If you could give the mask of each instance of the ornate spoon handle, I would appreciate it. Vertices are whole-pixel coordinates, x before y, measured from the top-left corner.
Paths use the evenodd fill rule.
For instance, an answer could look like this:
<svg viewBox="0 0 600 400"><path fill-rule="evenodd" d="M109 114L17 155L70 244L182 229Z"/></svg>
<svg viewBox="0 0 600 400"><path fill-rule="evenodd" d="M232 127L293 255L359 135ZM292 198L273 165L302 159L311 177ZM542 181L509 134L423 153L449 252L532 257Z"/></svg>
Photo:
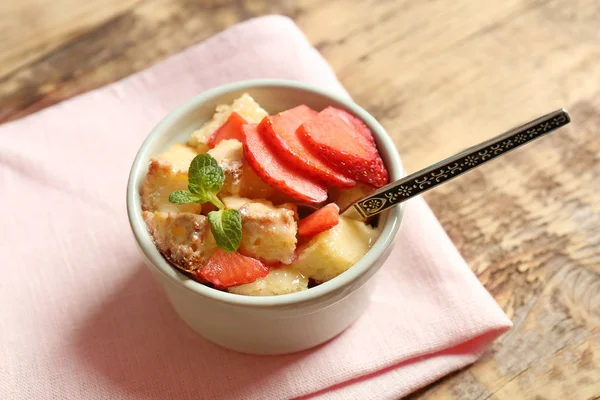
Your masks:
<svg viewBox="0 0 600 400"><path fill-rule="evenodd" d="M345 215L365 218L374 215L427 191L512 150L566 125L570 122L570 117L566 109L560 109L536 119L463 151L431 166L384 186L372 194L359 200L342 211Z"/></svg>

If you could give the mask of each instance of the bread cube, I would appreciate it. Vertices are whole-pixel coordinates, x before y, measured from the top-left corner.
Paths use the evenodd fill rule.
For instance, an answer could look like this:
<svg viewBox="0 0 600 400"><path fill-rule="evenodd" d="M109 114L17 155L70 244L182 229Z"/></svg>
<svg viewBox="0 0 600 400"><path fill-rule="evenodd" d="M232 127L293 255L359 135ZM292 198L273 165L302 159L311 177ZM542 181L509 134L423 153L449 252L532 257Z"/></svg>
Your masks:
<svg viewBox="0 0 600 400"><path fill-rule="evenodd" d="M242 171L239 188L239 196L257 199L261 198L266 199L272 197L273 194L278 192L262 180L245 161L242 168Z"/></svg>
<svg viewBox="0 0 600 400"><path fill-rule="evenodd" d="M254 296L270 296L291 293L306 290L308 287L308 279L298 271L290 268L271 268L267 276L263 278L259 278L255 281L251 283L229 287L228 291L235 294Z"/></svg>
<svg viewBox="0 0 600 400"><path fill-rule="evenodd" d="M148 173L141 191L142 201L142 210L147 211L200 213L202 208L201 204L191 203L181 205L170 203L168 199L170 194L176 190L188 190L188 174L175 166L173 163L159 159L151 159Z"/></svg>
<svg viewBox="0 0 600 400"><path fill-rule="evenodd" d="M297 241L296 237L297 231L297 224L295 211L288 206L274 206L271 202L264 200L254 200L237 197L226 197L222 199L226 207L239 210L242 218L242 237L239 251L246 255L260 259L269 264L277 263L290 264L293 259Z"/></svg>
<svg viewBox="0 0 600 400"><path fill-rule="evenodd" d="M163 153L153 158L161 160L171 163L176 170L187 173L190 165L192 161L198 154L194 149L183 143L175 143L170 147Z"/></svg>
<svg viewBox="0 0 600 400"><path fill-rule="evenodd" d="M222 168L225 175L225 181L220 193L222 195L238 195L240 191L240 183L242 178L244 157L242 143L234 139L230 139L221 141L212 149L207 152L213 157L214 157L220 167Z"/></svg>
<svg viewBox="0 0 600 400"><path fill-rule="evenodd" d="M232 105L222 104L217 106L214 114L211 119L200 128L192 133L188 143L200 153L208 152L208 142L211 136L219 127L225 123L232 111L236 112L241 116L249 123L259 123L268 113L248 94L246 93L233 101Z"/></svg>
<svg viewBox="0 0 600 400"><path fill-rule="evenodd" d="M242 143L235 139L227 139L220 142L212 149L207 153L214 157L219 165L223 169L225 176L225 181L220 193L223 196L235 195L237 196L255 198L265 198L271 195L275 190L261 180L247 164L244 159Z"/></svg>
<svg viewBox="0 0 600 400"><path fill-rule="evenodd" d="M369 250L377 235L375 230L363 222L341 216L338 225L313 237L290 266L308 277L320 282L327 281L347 270L360 260Z"/></svg>
<svg viewBox="0 0 600 400"><path fill-rule="evenodd" d="M143 211L143 217L156 246L166 259L181 269L194 273L201 269L216 250L217 246L213 236L206 216L191 213L151 212Z"/></svg>
<svg viewBox="0 0 600 400"><path fill-rule="evenodd" d="M363 184L358 182L357 185L350 189L340 189L334 188L330 189L330 199L334 202L343 210L357 200L374 192L376 188L372 186Z"/></svg>

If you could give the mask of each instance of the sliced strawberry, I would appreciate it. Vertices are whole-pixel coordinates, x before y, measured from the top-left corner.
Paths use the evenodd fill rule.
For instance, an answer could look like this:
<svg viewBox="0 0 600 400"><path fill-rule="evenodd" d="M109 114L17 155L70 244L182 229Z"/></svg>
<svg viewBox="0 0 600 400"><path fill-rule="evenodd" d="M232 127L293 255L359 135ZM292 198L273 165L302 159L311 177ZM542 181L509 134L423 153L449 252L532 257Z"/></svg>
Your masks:
<svg viewBox="0 0 600 400"><path fill-rule="evenodd" d="M388 173L378 152L375 143L366 136L364 131L356 121L348 118L349 114L329 106L328 108L320 112L318 116L305 122L298 128L297 133L307 146L312 149L315 154L339 172L352 179L377 187L381 187L388 183Z"/></svg>
<svg viewBox="0 0 600 400"><path fill-rule="evenodd" d="M343 110L339 109L330 106L325 109L330 111L327 113L335 113L349 125L351 125L371 143L375 146L375 140L371 131L362 120Z"/></svg>
<svg viewBox="0 0 600 400"><path fill-rule="evenodd" d="M298 168L303 172L310 176L331 186L341 188L351 188L355 186L356 182L335 171L331 167L315 156L311 152L296 134L296 130L301 124L310 119L315 117L319 114L305 105L301 105L278 114L264 118L259 127L259 131L267 142L271 144L278 152L277 154L286 162Z"/></svg>
<svg viewBox="0 0 600 400"><path fill-rule="evenodd" d="M242 142L242 125L247 123L245 119L236 112L232 112L224 124L215 131L211 136L208 142L208 146L211 148L215 147L220 141L227 139L236 139Z"/></svg>
<svg viewBox="0 0 600 400"><path fill-rule="evenodd" d="M254 171L265 183L297 200L312 203L319 203L325 201L327 197L327 190L326 185L322 184L300 174L298 171L281 160L274 153L274 149L269 146L262 136L258 132L256 124L245 124L243 128L244 155L249 165Z"/></svg>
<svg viewBox="0 0 600 400"><path fill-rule="evenodd" d="M218 249L209 260L199 273L200 277L213 284L218 288L224 288L237 285L254 282L257 278L264 277L268 274L269 268L265 266L262 262L253 258L242 255L237 252L225 252L224 250Z"/></svg>
<svg viewBox="0 0 600 400"><path fill-rule="evenodd" d="M339 207L334 203L330 203L308 216L300 220L298 226L298 235L306 237L311 237L330 229L339 223Z"/></svg>

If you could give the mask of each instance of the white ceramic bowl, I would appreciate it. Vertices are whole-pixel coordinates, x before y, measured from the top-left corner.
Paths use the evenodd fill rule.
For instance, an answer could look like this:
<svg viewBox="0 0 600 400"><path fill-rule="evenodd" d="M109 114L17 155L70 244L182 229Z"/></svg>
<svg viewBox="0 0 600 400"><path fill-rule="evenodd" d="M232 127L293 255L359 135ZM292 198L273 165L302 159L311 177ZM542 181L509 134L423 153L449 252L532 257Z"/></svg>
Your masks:
<svg viewBox="0 0 600 400"><path fill-rule="evenodd" d="M230 103L246 91L271 114L304 104L318 111L330 105L347 110L363 120L375 135L378 148L393 181L405 175L394 145L382 126L366 111L345 98L308 85L292 81L264 79L237 82L206 91L189 100L166 116L152 131L142 145L134 161L130 174L127 191L127 209L132 230L148 267L163 286L174 309L189 326L203 337L224 347L245 353L258 354L285 354L307 349L325 342L343 331L360 316L368 304L373 288L372 276L381 266L388 256L395 236L399 228L403 209L396 207L382 214L379 225L380 236L368 253L354 266L334 279L302 292L268 297L256 297L237 295L212 289L189 278L168 264L154 245L141 214L140 190L146 175L150 158L162 152L172 143L186 141L192 131L198 128L211 117L217 104Z"/></svg>

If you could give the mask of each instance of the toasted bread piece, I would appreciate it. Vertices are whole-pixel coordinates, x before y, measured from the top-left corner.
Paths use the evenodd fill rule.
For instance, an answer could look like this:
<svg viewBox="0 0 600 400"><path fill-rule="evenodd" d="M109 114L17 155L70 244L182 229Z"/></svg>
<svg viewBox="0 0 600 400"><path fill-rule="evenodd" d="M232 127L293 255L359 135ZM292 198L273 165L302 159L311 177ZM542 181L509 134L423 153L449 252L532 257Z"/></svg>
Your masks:
<svg viewBox="0 0 600 400"><path fill-rule="evenodd" d="M217 246L211 232L207 217L191 213L153 212L143 211L143 217L156 246L167 260L184 270L195 273L201 269L216 250Z"/></svg>
<svg viewBox="0 0 600 400"><path fill-rule="evenodd" d="M271 268L267 276L263 278L259 278L251 283L234 286L228 288L229 292L243 295L258 296L270 296L291 293L306 290L308 287L308 279L298 271L290 268Z"/></svg>
<svg viewBox="0 0 600 400"><path fill-rule="evenodd" d="M161 160L171 163L177 170L187 173L190 165L195 156L199 154L192 148L184 143L175 143L170 147L163 153L153 158Z"/></svg>
<svg viewBox="0 0 600 400"><path fill-rule="evenodd" d="M219 165L223 169L225 176L225 181L220 193L221 195L226 196L232 195L244 197L257 198L268 198L275 190L261 180L247 164L244 159L242 143L234 139L227 139L221 141L212 149L207 152L214 157Z"/></svg>
<svg viewBox="0 0 600 400"><path fill-rule="evenodd" d="M309 278L322 282L332 279L356 264L367 252L378 236L376 230L363 222L340 216L338 224L330 229L315 236L308 242L290 266Z"/></svg>
<svg viewBox="0 0 600 400"><path fill-rule="evenodd" d="M170 193L179 190L187 190L188 186L188 173L178 169L170 162L158 159L152 159L150 163L149 170L141 192L142 200L142 211L149 211L172 212L183 212L200 213L202 206L199 204L191 203L179 205L168 202Z"/></svg>
<svg viewBox="0 0 600 400"><path fill-rule="evenodd" d="M242 173L240 181L239 195L243 197L256 198L269 198L277 192L259 177L245 161L242 168Z"/></svg>
<svg viewBox="0 0 600 400"><path fill-rule="evenodd" d="M225 175L225 181L220 193L222 195L238 195L240 191L240 187L243 171L243 164L244 160L242 143L234 139L228 139L220 142L212 149L207 152L213 157L214 157L220 167L222 168Z"/></svg>
<svg viewBox="0 0 600 400"><path fill-rule="evenodd" d="M242 217L242 238L239 252L249 256L260 259L269 264L278 263L288 264L292 262L296 245L297 221L295 211L291 205L275 206L270 202L265 200L254 200L237 197L226 197L222 199L227 208L238 209Z"/></svg>
<svg viewBox="0 0 600 400"><path fill-rule="evenodd" d="M360 183L358 183L354 188L348 189L342 189L330 188L330 199L338 205L341 210L343 210L350 205L361 198L375 192L376 188L372 186Z"/></svg>
<svg viewBox="0 0 600 400"><path fill-rule="evenodd" d="M249 123L258 123L269 114L248 94L246 93L234 100L232 104L222 104L217 106L214 114L211 119L200 128L192 133L188 142L190 146L194 147L200 154L209 150L208 141L214 132L225 123L232 111L235 111Z"/></svg>

